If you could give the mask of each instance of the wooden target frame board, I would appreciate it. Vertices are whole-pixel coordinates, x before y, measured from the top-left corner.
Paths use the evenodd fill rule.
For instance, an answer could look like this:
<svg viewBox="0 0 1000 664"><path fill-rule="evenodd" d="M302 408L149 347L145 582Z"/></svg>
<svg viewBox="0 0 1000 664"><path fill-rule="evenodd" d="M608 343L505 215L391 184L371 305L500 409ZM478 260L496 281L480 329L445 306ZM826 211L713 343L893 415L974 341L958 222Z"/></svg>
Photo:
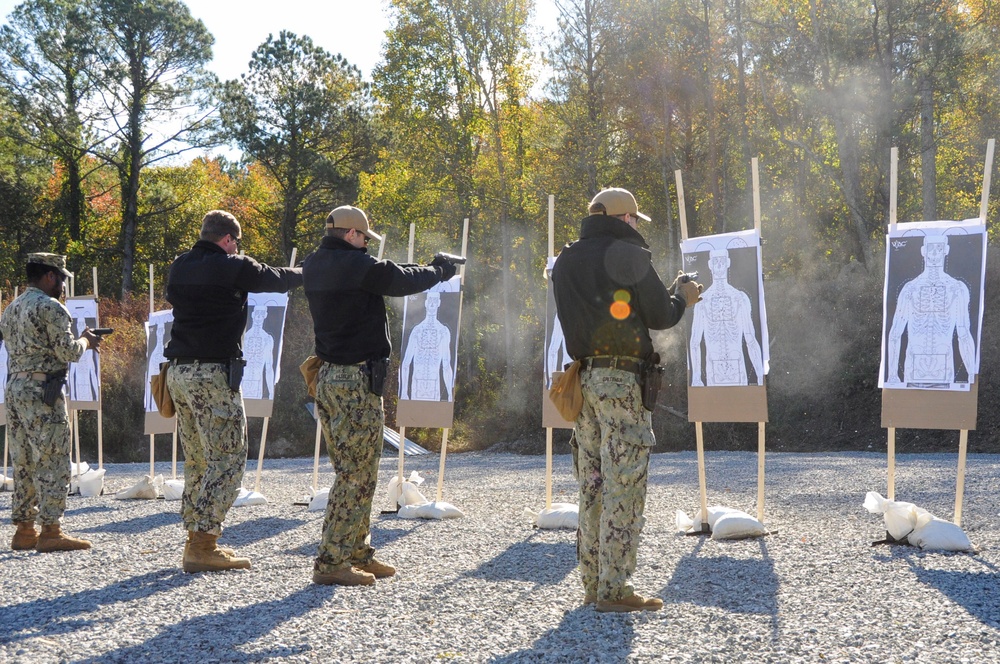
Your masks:
<svg viewBox="0 0 1000 664"><path fill-rule="evenodd" d="M966 391L950 391L882 388L881 426L887 429L887 498L895 501L895 432L896 428L917 429L959 430L959 454L956 484L956 493L953 522L957 525L961 525L968 436L968 431L976 429L978 404L978 381L970 377L970 389ZM995 148L995 139L989 139L987 145L979 214L979 218L985 221L988 209L992 170ZM898 164L898 148L893 147L890 156L890 229L897 227Z"/></svg>

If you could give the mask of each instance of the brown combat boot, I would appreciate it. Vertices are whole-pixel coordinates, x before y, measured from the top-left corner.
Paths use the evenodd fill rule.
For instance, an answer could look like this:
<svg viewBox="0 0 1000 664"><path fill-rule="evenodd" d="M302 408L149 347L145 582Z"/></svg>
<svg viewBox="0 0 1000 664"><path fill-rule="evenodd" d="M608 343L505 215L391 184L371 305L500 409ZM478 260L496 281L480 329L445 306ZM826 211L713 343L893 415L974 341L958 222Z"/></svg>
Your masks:
<svg viewBox="0 0 1000 664"><path fill-rule="evenodd" d="M16 526L16 530L10 545L12 550L30 550L35 548L38 538L38 533L34 527L34 521L25 521L21 522L13 522Z"/></svg>
<svg viewBox="0 0 1000 664"><path fill-rule="evenodd" d="M387 578L395 575L396 569L392 566L373 558L368 564L353 566L360 571L368 573L372 575L377 579Z"/></svg>
<svg viewBox="0 0 1000 664"><path fill-rule="evenodd" d="M233 569L247 569L251 567L250 559L235 556L220 549L216 543L219 536L208 533L197 531L192 531L189 536L189 541L185 548L183 560L183 571L189 573L212 571L221 571Z"/></svg>
<svg viewBox="0 0 1000 664"><path fill-rule="evenodd" d="M657 598L645 598L637 593L629 597L622 598L615 600L601 600L597 602L596 610L599 612L622 612L645 611L656 611L662 609L663 605L663 601Z"/></svg>
<svg viewBox="0 0 1000 664"><path fill-rule="evenodd" d="M83 550L91 548L91 541L75 538L62 533L59 523L50 525L43 525L35 546L35 550L41 553L63 551Z"/></svg>
<svg viewBox="0 0 1000 664"><path fill-rule="evenodd" d="M183 555L186 559L189 555L189 548L195 531L188 531L188 537L185 545ZM227 547L220 546L217 544L217 549L227 555L235 557L236 553L234 549Z"/></svg>
<svg viewBox="0 0 1000 664"><path fill-rule="evenodd" d="M314 570L313 575L313 583L321 585L338 585L347 586L370 585L375 583L376 578L373 574L360 570L355 567L348 567L327 573L322 572L318 570Z"/></svg>

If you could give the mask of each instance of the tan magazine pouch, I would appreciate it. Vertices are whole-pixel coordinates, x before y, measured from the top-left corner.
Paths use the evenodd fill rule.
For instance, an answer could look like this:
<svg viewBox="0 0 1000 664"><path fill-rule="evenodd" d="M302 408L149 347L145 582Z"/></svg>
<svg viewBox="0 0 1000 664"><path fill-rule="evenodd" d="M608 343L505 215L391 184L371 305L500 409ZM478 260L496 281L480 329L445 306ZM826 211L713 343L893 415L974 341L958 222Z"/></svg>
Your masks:
<svg viewBox="0 0 1000 664"><path fill-rule="evenodd" d="M568 366L565 372L554 381L549 391L549 397L562 417L566 420L571 422L576 420L582 410L583 400L580 373L582 361L576 360Z"/></svg>
<svg viewBox="0 0 1000 664"><path fill-rule="evenodd" d="M306 383L309 396L316 398L316 388L319 370L325 361L315 355L309 357L301 364L299 368Z"/></svg>
<svg viewBox="0 0 1000 664"><path fill-rule="evenodd" d="M150 383L152 396L159 412L162 417L169 418L175 416L175 407L168 389L167 388L167 372L169 368L169 362L160 363L160 372L152 377Z"/></svg>

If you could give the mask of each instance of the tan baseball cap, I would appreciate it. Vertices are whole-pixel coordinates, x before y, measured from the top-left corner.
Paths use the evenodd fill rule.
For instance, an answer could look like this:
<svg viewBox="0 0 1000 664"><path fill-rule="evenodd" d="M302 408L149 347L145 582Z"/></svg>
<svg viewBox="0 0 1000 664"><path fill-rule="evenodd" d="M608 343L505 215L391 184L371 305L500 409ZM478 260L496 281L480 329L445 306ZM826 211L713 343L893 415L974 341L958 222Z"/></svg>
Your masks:
<svg viewBox="0 0 1000 664"><path fill-rule="evenodd" d="M39 252L29 254L27 258L27 263L47 266L55 269L61 273L65 277L70 278L74 275L66 269L66 256L50 253Z"/></svg>
<svg viewBox="0 0 1000 664"><path fill-rule="evenodd" d="M592 206L597 203L602 204L605 208L607 215L612 216L627 214L637 217L646 221L651 221L650 217L638 211L636 200L632 193L625 189L619 188L609 188L601 191L594 197L590 204Z"/></svg>
<svg viewBox="0 0 1000 664"><path fill-rule="evenodd" d="M338 228L345 229L353 229L374 240L381 241L382 237L370 230L368 219L364 211L356 207L345 205L336 208L329 213L326 222L326 229Z"/></svg>

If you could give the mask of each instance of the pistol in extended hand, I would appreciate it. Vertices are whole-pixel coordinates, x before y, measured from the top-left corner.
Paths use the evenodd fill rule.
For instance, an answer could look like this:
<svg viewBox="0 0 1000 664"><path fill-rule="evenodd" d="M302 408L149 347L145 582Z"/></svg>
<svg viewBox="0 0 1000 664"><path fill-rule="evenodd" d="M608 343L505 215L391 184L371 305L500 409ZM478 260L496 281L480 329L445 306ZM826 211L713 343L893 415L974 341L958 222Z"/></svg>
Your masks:
<svg viewBox="0 0 1000 664"><path fill-rule="evenodd" d="M98 337L102 337L106 335L109 335L114 332L114 328L97 328L89 330Z"/></svg>
<svg viewBox="0 0 1000 664"><path fill-rule="evenodd" d="M435 254L435 258L439 258L447 261L452 264L457 265L463 265L467 263L467 258L463 256L460 256L444 252L439 252Z"/></svg>
<svg viewBox="0 0 1000 664"><path fill-rule="evenodd" d="M678 281L681 283L686 283L697 279L699 275L698 271L693 272L685 273L679 276Z"/></svg>

